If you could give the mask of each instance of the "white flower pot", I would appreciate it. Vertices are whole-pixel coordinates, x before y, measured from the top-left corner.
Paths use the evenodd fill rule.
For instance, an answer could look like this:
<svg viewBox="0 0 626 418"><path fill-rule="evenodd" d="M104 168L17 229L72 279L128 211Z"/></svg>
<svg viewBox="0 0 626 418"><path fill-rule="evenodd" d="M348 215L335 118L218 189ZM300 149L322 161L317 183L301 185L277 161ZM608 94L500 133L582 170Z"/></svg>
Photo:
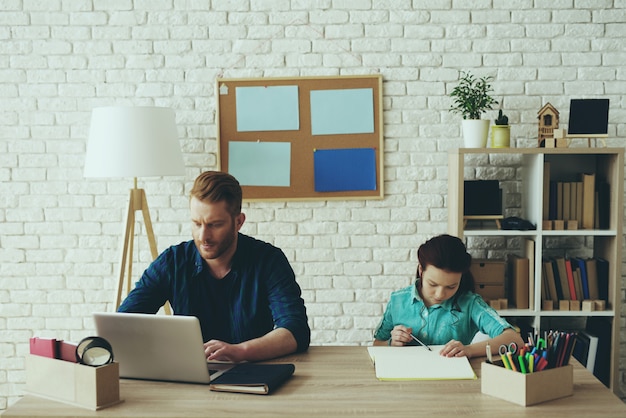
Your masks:
<svg viewBox="0 0 626 418"><path fill-rule="evenodd" d="M462 122L462 127L464 142L464 146L467 148L483 148L487 146L490 120L474 119L464 119Z"/></svg>

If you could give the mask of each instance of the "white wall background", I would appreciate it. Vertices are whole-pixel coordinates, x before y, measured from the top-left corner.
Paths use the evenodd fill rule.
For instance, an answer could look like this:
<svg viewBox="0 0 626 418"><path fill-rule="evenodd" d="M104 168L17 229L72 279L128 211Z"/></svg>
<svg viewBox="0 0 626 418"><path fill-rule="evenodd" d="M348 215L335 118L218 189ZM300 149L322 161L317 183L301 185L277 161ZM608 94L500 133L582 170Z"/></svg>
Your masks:
<svg viewBox="0 0 626 418"><path fill-rule="evenodd" d="M414 276L417 246L430 236L446 231L447 149L460 146L460 117L448 112L451 101L447 94L456 82L459 69L494 77L495 93L509 115L516 146L535 146L537 131L537 111L548 101L558 108L565 123L570 97L610 97L609 146L622 146L626 132L626 1L622 0L319 0L212 0L2 0L0 10L0 409L4 409L19 397L24 381L23 359L29 336L46 336L76 341L92 332L91 312L112 309L122 223L131 179L104 181L83 178L83 163L91 108L104 105L160 105L175 108L186 168L185 177L139 179L146 190L159 249L189 238L187 195L192 181L202 170L216 168L215 77L279 77L382 73L384 80L385 200L245 204L248 220L243 231L282 247L295 269L308 308L314 344L368 344L391 291L409 284ZM620 382L624 397L626 361L626 309L622 307ZM138 275L150 259L145 233L141 232L135 270ZM494 179L511 175L504 167L492 167ZM623 278L621 298L624 303L626 285Z"/></svg>

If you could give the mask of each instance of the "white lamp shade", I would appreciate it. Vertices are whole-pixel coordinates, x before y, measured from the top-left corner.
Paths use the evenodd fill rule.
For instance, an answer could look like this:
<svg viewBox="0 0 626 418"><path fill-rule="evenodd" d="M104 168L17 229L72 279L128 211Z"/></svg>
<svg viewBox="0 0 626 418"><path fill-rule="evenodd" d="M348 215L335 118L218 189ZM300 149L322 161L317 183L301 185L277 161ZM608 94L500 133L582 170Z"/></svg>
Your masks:
<svg viewBox="0 0 626 418"><path fill-rule="evenodd" d="M173 109L161 107L100 107L93 109L87 147L84 171L85 177L134 177L184 175L184 165L177 134Z"/></svg>

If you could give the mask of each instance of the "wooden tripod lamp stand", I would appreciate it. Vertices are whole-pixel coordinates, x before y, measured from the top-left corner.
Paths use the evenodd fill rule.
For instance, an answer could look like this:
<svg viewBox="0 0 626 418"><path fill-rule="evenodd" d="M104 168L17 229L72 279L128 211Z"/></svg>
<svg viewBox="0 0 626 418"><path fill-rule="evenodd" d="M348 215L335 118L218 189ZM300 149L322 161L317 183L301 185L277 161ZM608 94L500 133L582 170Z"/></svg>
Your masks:
<svg viewBox="0 0 626 418"><path fill-rule="evenodd" d="M125 224L123 241L121 245L120 267L119 271L117 293L115 305L116 311L121 303L124 283L126 287L125 292L127 294L131 291L132 271L132 258L134 247L134 242L135 216L137 211L141 211L143 218L146 231L151 254L153 261L158 255L157 247L148 207L146 195L144 189L137 188L137 179L135 176L134 181L134 188L130 190L126 221Z"/></svg>
<svg viewBox="0 0 626 418"><path fill-rule="evenodd" d="M137 177L158 176L184 176L184 165L178 139L173 109L159 107L101 107L93 109L85 163L84 177L134 177L134 186L130 192L125 224L123 229L118 280L114 310L120 306L123 292L127 293L131 291L136 212L141 211L148 239L151 255L153 260L157 257L158 253L145 191L137 187ZM169 313L169 303L163 308Z"/></svg>

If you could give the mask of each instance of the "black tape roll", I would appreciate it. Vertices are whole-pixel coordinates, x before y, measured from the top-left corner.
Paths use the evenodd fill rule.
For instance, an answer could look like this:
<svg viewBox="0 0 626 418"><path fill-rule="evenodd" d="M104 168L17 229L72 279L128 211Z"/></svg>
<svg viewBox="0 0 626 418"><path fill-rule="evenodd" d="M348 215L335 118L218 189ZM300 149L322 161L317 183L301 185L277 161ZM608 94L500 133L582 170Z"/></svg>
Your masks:
<svg viewBox="0 0 626 418"><path fill-rule="evenodd" d="M91 336L85 338L80 341L76 348L76 358L79 363L95 367L105 365L113 362L114 358L112 347L106 339L96 336Z"/></svg>

